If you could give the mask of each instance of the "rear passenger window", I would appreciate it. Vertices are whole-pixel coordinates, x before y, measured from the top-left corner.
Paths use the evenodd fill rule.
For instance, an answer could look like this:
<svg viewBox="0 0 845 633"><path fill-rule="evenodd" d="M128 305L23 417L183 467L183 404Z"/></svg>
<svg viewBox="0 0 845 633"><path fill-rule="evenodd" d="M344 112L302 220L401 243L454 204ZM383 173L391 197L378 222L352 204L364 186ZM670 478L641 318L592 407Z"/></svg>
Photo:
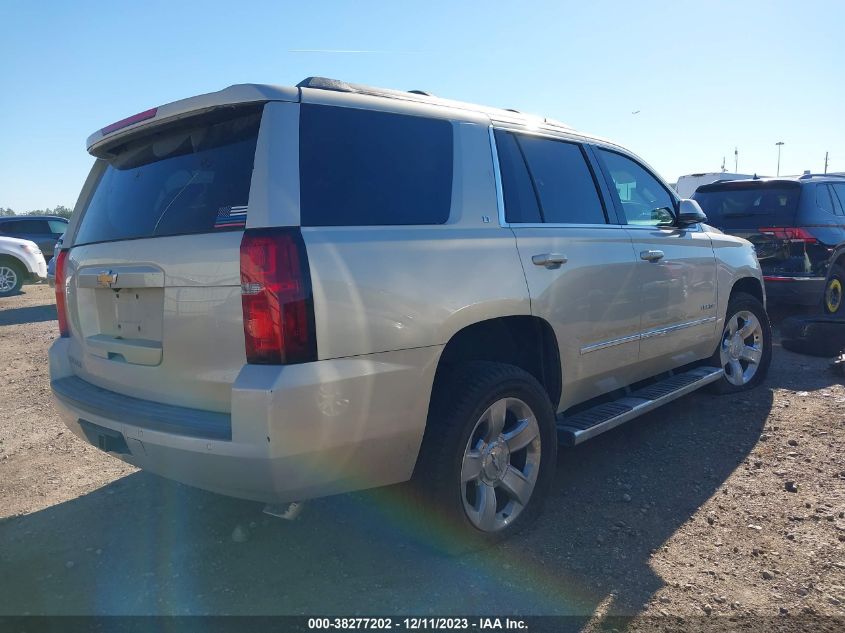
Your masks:
<svg viewBox="0 0 845 633"><path fill-rule="evenodd" d="M510 223L541 223L542 219L535 191L521 151L514 135L497 129L495 134L502 184L506 221Z"/></svg>
<svg viewBox="0 0 845 633"><path fill-rule="evenodd" d="M48 225L44 220L26 219L25 219L7 223L12 226L3 225L3 227L8 233L25 234L39 234L48 232Z"/></svg>
<svg viewBox="0 0 845 633"><path fill-rule="evenodd" d="M822 184L816 186L816 203L818 207L832 215L835 214L834 203L832 197L832 192L828 186L829 185Z"/></svg>
<svg viewBox="0 0 845 633"><path fill-rule="evenodd" d="M607 221L602 203L591 171L588 165L582 149L578 144L524 135L515 135L531 176L543 221L547 223L564 224L605 224Z"/></svg>
<svg viewBox="0 0 845 633"><path fill-rule="evenodd" d="M453 130L450 121L351 108L311 105L302 105L300 117L300 188L301 222L303 226L410 225L442 224L448 221L451 203L453 158Z"/></svg>
<svg viewBox="0 0 845 633"><path fill-rule="evenodd" d="M837 215L845 215L845 183L837 183L829 186L833 197L834 208Z"/></svg>

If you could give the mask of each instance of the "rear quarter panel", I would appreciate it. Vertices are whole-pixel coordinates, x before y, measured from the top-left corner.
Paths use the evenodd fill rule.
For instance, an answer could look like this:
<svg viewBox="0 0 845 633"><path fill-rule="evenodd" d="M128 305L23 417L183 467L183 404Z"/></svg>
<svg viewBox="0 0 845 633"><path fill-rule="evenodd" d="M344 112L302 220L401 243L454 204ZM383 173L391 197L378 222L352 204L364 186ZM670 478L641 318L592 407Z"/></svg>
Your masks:
<svg viewBox="0 0 845 633"><path fill-rule="evenodd" d="M319 359L327 359L445 344L452 335L467 325L493 317L530 314L530 302L513 232L498 225L497 197L488 129L489 120L478 116L476 120L454 120L454 166L450 220L444 225L418 226L302 227L311 270ZM280 104L265 110L266 146L259 145L252 191L266 191L251 198L250 226L299 224L298 156L289 140L298 128L298 104ZM390 111L447 118L466 115L441 108L421 110L419 104L389 102ZM361 106L385 108L385 100L361 99ZM325 97L331 105L360 105L355 102L334 103L335 95Z"/></svg>

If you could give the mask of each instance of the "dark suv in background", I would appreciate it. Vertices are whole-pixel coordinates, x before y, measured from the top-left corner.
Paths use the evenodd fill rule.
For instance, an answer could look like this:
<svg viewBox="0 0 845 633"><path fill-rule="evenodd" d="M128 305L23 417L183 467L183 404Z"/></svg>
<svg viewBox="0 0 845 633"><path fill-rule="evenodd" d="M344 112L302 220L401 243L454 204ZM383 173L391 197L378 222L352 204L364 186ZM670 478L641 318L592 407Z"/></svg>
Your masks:
<svg viewBox="0 0 845 633"><path fill-rule="evenodd" d="M0 235L8 236L33 241L38 245L44 256L48 260L53 256L55 244L65 231L69 222L61 217L48 215L46 216L16 216L0 217Z"/></svg>
<svg viewBox="0 0 845 633"><path fill-rule="evenodd" d="M821 305L828 314L845 314L843 287L845 283L845 176L806 174L800 177L717 182L699 187L693 195L708 217L708 223L727 233L748 239L754 244L764 275L767 297L770 301L807 305Z"/></svg>

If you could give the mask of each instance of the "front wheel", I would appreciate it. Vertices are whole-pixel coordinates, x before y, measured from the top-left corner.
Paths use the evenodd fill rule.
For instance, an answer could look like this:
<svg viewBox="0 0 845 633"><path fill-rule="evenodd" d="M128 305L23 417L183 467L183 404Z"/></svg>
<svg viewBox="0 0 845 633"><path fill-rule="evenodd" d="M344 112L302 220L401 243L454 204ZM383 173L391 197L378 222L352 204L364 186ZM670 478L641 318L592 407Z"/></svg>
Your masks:
<svg viewBox="0 0 845 633"><path fill-rule="evenodd" d="M721 367L724 371L722 378L713 384L713 390L719 393L734 393L754 388L764 380L769 368L772 352L772 338L770 322L762 304L755 296L738 292L733 295L729 301L724 328L717 348L711 360L714 365Z"/></svg>
<svg viewBox="0 0 845 633"><path fill-rule="evenodd" d="M438 379L433 396L425 435L415 475L415 484L450 526L450 542L439 544L448 551L461 551L496 542L529 525L539 512L552 482L557 448L554 412L545 390L530 374L514 366L487 362L471 362L460 366Z"/></svg>
<svg viewBox="0 0 845 633"><path fill-rule="evenodd" d="M14 263L8 262L0 262L0 297L7 296L17 293L20 289L23 283L24 276L24 272L20 266Z"/></svg>

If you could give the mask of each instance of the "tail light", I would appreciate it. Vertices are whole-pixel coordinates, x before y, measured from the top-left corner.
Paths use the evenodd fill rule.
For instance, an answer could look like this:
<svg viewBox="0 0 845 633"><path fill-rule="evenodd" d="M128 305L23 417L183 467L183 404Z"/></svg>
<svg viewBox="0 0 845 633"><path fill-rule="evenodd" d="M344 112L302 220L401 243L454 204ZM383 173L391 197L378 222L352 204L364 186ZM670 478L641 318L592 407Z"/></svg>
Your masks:
<svg viewBox="0 0 845 633"><path fill-rule="evenodd" d="M758 232L762 234L769 235L775 238L792 242L817 243L817 239L804 228L796 227L769 227L767 228L759 228Z"/></svg>
<svg viewBox="0 0 845 633"><path fill-rule="evenodd" d="M55 280L56 302L57 313L60 335L62 337L70 337L67 309L66 286L66 269L69 250L60 250L56 256L55 271Z"/></svg>
<svg viewBox="0 0 845 633"><path fill-rule="evenodd" d="M245 231L240 248L240 267L244 332L247 361L252 364L291 364L316 360L316 341L313 305L307 256L301 234L297 229L254 229Z"/></svg>

